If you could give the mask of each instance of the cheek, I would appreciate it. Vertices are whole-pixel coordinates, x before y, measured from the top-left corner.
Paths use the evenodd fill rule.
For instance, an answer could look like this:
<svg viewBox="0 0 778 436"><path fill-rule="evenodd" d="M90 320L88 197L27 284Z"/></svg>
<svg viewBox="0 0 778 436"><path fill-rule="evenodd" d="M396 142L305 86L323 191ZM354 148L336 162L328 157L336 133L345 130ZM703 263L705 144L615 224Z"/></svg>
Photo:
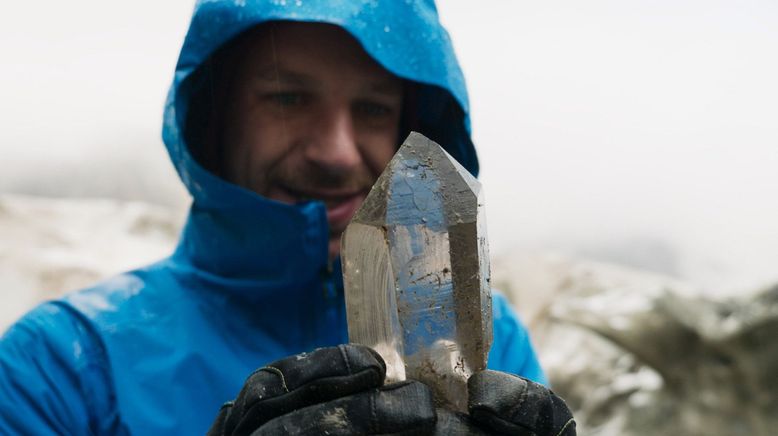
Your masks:
<svg viewBox="0 0 778 436"><path fill-rule="evenodd" d="M280 122L266 115L260 109L247 110L237 121L239 134L236 138L246 157L250 157L254 160L258 159L263 160L281 152L280 149L282 144L288 136L288 129L284 122Z"/></svg>
<svg viewBox="0 0 778 436"><path fill-rule="evenodd" d="M372 124L366 123L357 128L359 138L357 142L363 145L363 156L365 161L372 172L377 176L381 174L398 149L403 138L399 138L400 112L400 107L394 109L394 115L386 119L382 119L377 121Z"/></svg>
<svg viewBox="0 0 778 436"><path fill-rule="evenodd" d="M367 145L364 153L365 159L369 166L376 176L380 175L391 159L394 155L398 148L397 135L393 134L386 137L379 138Z"/></svg>
<svg viewBox="0 0 778 436"><path fill-rule="evenodd" d="M231 120L232 127L225 137L225 146L228 151L229 180L245 187L259 189L264 182L262 176L266 174L283 153L282 141L284 136L283 130L279 128L279 123L274 123L261 116L255 111L247 111Z"/></svg>

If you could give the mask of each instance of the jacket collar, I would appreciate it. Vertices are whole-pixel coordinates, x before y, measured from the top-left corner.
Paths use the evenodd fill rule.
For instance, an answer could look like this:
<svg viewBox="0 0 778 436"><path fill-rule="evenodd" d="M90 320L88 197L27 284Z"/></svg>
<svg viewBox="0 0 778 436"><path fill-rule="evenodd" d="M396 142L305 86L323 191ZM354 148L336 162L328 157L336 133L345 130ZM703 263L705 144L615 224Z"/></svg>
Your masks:
<svg viewBox="0 0 778 436"><path fill-rule="evenodd" d="M328 230L323 206L318 203L308 203L296 206L285 205L261 198L250 208L216 208L193 204L174 256L176 262L190 268L203 278L227 287L251 289L288 287L317 280L327 268Z"/></svg>
<svg viewBox="0 0 778 436"><path fill-rule="evenodd" d="M187 270L216 288L227 288L248 296L262 289L295 288L295 284L310 283L319 279L328 268L328 248L329 232L324 205L318 201L290 205L267 199L215 176L200 166L188 153L182 153L188 169L181 177L190 178L187 184L194 198L182 235L173 257L176 265Z"/></svg>

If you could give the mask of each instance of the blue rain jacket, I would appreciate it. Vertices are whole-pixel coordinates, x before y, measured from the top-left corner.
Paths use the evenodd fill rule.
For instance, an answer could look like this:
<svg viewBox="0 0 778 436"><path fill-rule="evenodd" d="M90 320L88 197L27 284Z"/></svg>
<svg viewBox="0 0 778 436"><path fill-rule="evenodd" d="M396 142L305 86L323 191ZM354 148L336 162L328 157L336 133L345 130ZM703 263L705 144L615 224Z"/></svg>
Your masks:
<svg viewBox="0 0 778 436"><path fill-rule="evenodd" d="M165 110L163 137L173 163L194 199L179 245L172 256L153 265L118 276L92 287L38 306L6 331L0 346L0 434L204 434L223 402L233 399L252 370L278 358L324 346L348 342L339 263L328 268L328 231L325 208L319 201L290 206L274 202L215 177L194 161L183 135L189 99L197 86L192 73L223 43L251 27L268 20L291 20L335 23L351 33L376 60L392 73L422 85L418 97L422 133L439 142L470 171L477 174L477 159L469 134L467 93L447 32L440 26L434 3L421 1L205 0L198 2L180 56ZM545 382L526 331L501 295L494 296L494 342L488 366Z"/></svg>

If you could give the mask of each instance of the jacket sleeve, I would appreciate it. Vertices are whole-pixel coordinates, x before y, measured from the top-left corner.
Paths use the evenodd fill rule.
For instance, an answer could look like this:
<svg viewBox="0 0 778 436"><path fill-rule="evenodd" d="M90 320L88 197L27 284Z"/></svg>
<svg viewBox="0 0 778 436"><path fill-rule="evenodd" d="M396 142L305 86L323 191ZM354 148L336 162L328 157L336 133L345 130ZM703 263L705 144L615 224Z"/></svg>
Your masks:
<svg viewBox="0 0 778 436"><path fill-rule="evenodd" d="M548 381L541 367L531 341L527 330L504 296L496 291L493 294L494 338L488 361L488 368L499 371L507 372L521 376L542 384L548 386Z"/></svg>
<svg viewBox="0 0 778 436"><path fill-rule="evenodd" d="M33 434L37 435L72 434L122 434L109 379L109 370L104 351L98 338L89 329L84 321L70 309L57 303L44 303L27 314L8 329L0 341L0 434Z"/></svg>

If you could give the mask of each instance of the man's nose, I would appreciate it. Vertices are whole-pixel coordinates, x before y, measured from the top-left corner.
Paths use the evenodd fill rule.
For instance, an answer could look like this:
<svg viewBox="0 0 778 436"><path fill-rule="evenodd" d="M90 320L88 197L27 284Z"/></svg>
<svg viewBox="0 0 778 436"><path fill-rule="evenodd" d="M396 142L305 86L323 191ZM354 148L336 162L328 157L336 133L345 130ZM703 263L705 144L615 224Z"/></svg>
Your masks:
<svg viewBox="0 0 778 436"><path fill-rule="evenodd" d="M346 107L330 107L320 113L315 123L315 127L312 131L312 136L306 150L306 158L313 163L331 169L349 169L359 165L362 161L361 152L357 144L355 128L350 108Z"/></svg>

